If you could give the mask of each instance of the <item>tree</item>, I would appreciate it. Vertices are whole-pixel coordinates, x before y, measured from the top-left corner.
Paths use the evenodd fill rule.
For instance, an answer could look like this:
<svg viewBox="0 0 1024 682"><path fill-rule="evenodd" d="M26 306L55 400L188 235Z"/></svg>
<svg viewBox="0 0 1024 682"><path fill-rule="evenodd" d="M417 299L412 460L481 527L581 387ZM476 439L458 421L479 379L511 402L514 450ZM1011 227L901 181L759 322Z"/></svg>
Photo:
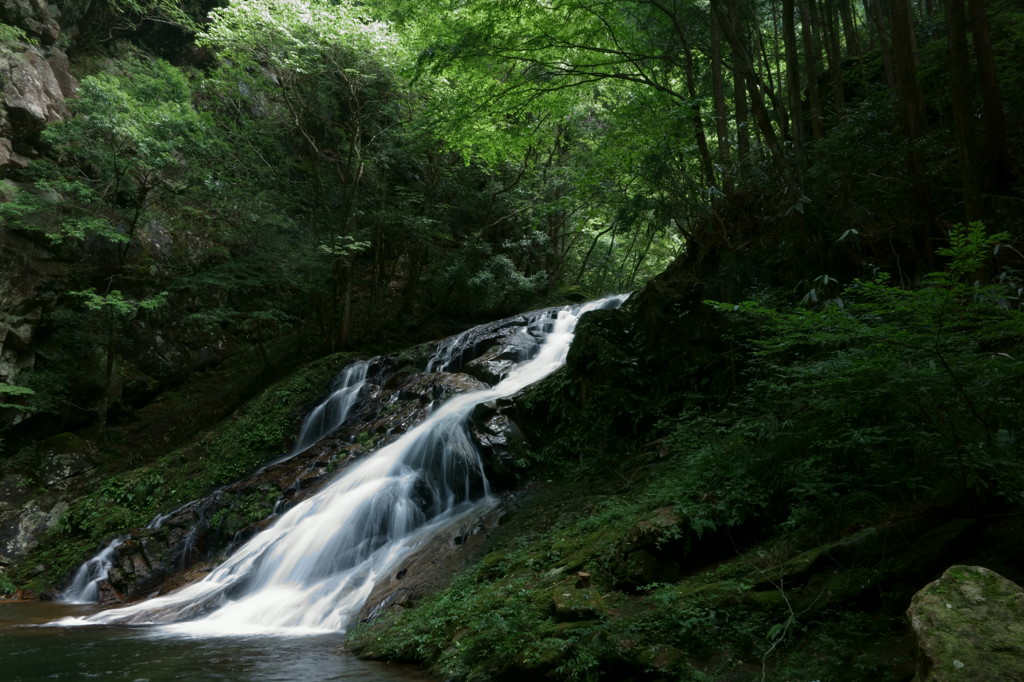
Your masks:
<svg viewBox="0 0 1024 682"><path fill-rule="evenodd" d="M271 0L232 4L211 13L211 23L200 37L200 44L213 49L229 67L228 74L243 81L251 93L260 93L270 106L263 114L294 135L308 167L313 202L306 214L309 230L321 253L331 258L331 281L327 320L335 344L343 348L349 344L352 297L352 256L363 248L353 251L352 243L364 244L359 219L364 202L361 194L373 150L394 123L388 110L393 98L390 72L403 57L385 24L367 19L355 5ZM343 245L345 253L338 258L338 245Z"/></svg>
<svg viewBox="0 0 1024 682"><path fill-rule="evenodd" d="M157 204L171 200L191 182L189 159L206 138L208 120L192 106L192 89L182 73L164 61L128 59L117 63L112 69L83 79L72 107L75 115L65 122L53 125L44 132L44 138L52 147L53 163L42 167L44 178L36 183L40 189L57 191L59 205L42 209L65 213L54 227L57 238L98 235L118 244L117 255L119 267L128 260L134 239L148 212Z"/></svg>

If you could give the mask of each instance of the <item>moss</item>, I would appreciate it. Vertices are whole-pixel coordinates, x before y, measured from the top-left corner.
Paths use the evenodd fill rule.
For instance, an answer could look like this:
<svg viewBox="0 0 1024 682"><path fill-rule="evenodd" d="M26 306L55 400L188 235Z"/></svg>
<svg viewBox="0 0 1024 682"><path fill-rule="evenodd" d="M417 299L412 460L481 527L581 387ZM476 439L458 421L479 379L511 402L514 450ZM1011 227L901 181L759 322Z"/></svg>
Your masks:
<svg viewBox="0 0 1024 682"><path fill-rule="evenodd" d="M979 680L1024 680L1020 662L1024 656L1024 590L996 573L981 567L957 565L948 569L943 576L916 595L908 612L918 637L921 653L923 679L929 682L941 682L966 679Z"/></svg>

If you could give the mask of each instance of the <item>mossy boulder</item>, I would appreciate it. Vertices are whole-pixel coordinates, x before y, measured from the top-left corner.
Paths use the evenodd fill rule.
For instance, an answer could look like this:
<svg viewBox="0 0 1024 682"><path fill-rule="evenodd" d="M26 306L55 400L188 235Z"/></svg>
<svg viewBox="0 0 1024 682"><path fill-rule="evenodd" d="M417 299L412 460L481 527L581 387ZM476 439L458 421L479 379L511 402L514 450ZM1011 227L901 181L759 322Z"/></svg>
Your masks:
<svg viewBox="0 0 1024 682"><path fill-rule="evenodd" d="M917 638L919 649L916 682L988 681L999 680L1003 682L1024 681L1024 589L985 567L956 565L951 567L937 580L927 585L914 596L907 613Z"/></svg>
<svg viewBox="0 0 1024 682"><path fill-rule="evenodd" d="M588 584L582 587L570 585L557 585L551 590L552 606L556 620L563 622L598 619L604 617L607 612L607 607L597 588Z"/></svg>

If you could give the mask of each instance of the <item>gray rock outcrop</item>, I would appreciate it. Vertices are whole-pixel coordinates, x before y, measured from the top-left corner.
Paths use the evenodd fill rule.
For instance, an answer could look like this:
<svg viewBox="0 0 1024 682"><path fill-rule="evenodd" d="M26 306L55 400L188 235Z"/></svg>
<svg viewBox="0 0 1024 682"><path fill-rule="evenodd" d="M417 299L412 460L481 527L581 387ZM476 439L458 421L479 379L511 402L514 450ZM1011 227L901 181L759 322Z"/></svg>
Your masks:
<svg viewBox="0 0 1024 682"><path fill-rule="evenodd" d="M38 155L40 133L49 124L66 119L69 113L65 100L73 95L78 84L70 72L67 55L56 45L61 29L45 0L0 0L0 24L19 29L24 32L20 39L11 40L9 35L0 45L0 178L11 170L26 167L30 159Z"/></svg>
<svg viewBox="0 0 1024 682"><path fill-rule="evenodd" d="M1024 681L1024 589L989 569L977 566L954 565L937 580L927 585L914 596L907 613L916 636L919 648L916 682L990 681L995 680L1006 682Z"/></svg>
<svg viewBox="0 0 1024 682"><path fill-rule="evenodd" d="M52 15L48 3L43 0L0 0L0 22L21 28L27 33L29 37L38 39L44 44L50 44L55 43L59 35L60 27Z"/></svg>

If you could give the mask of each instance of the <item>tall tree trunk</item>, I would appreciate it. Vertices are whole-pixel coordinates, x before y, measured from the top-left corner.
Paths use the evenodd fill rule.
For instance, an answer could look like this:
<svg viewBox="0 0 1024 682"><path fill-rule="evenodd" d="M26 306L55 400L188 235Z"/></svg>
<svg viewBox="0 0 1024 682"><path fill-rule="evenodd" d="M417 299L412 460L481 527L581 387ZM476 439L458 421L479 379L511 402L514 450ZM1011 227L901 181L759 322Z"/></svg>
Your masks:
<svg viewBox="0 0 1024 682"><path fill-rule="evenodd" d="M723 165L728 163L730 150L729 145L729 137L722 62L721 32L717 15L712 13L711 22L711 67L713 102L714 106L719 160Z"/></svg>
<svg viewBox="0 0 1024 682"><path fill-rule="evenodd" d="M793 194L797 193L798 185L792 176L765 102L766 85L756 70L750 52L728 19L728 12L720 0L712 0L710 9L718 15L719 24L732 50L734 63L744 76L750 97L751 108L761 134L769 151L773 166ZM779 102L777 108L784 109Z"/></svg>
<svg viewBox="0 0 1024 682"><path fill-rule="evenodd" d="M838 0L839 11L848 55L855 55L860 54L859 39L850 0Z"/></svg>
<svg viewBox="0 0 1024 682"><path fill-rule="evenodd" d="M811 7L812 0L800 0L801 33L803 42L808 95L810 108L811 130L813 139L820 140L824 135L822 103L818 86L818 71L817 67L819 51L814 34L815 23L812 16Z"/></svg>
<svg viewBox="0 0 1024 682"><path fill-rule="evenodd" d="M714 170L704 125L702 112L699 105L692 51L683 36L683 44L684 66L687 90L690 97L691 119L695 131L698 150L708 188L717 186L716 177Z"/></svg>
<svg viewBox="0 0 1024 682"><path fill-rule="evenodd" d="M894 89L896 84L892 54L890 48L889 29L882 4L883 0L863 0L866 14L870 19L870 23L874 26L874 36L877 40L879 50L882 57L884 71L887 84Z"/></svg>
<svg viewBox="0 0 1024 682"><path fill-rule="evenodd" d="M824 42L826 49L833 92L833 102L835 106L837 115L840 115L845 107L845 95L844 91L841 43L835 6L827 2L822 5L820 9L824 14L824 21L822 25L825 32Z"/></svg>
<svg viewBox="0 0 1024 682"><path fill-rule="evenodd" d="M927 184L923 174L924 158L916 142L928 132L923 96L917 80L917 66L916 43L909 0L888 0L892 34L894 71L897 92L900 100L904 133L910 141L907 156L907 171L911 182L913 199L915 207L915 218L912 225L912 244L920 266L930 270L932 263L932 252L931 233L934 226L934 215Z"/></svg>
<svg viewBox="0 0 1024 682"><path fill-rule="evenodd" d="M791 127L795 153L799 170L803 172L807 169L805 126L801 96L799 61L795 29L795 0L783 0L782 7L783 40L785 53L787 90L791 120Z"/></svg>
<svg viewBox="0 0 1024 682"><path fill-rule="evenodd" d="M1005 193L1009 191L1013 181L1012 169L1008 153L1009 146L1006 139L1006 127L1001 96L989 32L985 0L968 0L971 16L971 21L984 117L983 121L984 145L984 167L987 171L984 184L986 190L995 193Z"/></svg>
<svg viewBox="0 0 1024 682"><path fill-rule="evenodd" d="M750 151L750 145L749 114L745 79L739 70L733 69L733 85L735 109L736 143L738 154L741 161L746 158Z"/></svg>
<svg viewBox="0 0 1024 682"><path fill-rule="evenodd" d="M952 93L952 103L958 148L959 164L965 216L968 221L975 220L980 216L981 200L975 145L973 107L973 96L970 79L970 68L964 0L946 0L946 20Z"/></svg>

